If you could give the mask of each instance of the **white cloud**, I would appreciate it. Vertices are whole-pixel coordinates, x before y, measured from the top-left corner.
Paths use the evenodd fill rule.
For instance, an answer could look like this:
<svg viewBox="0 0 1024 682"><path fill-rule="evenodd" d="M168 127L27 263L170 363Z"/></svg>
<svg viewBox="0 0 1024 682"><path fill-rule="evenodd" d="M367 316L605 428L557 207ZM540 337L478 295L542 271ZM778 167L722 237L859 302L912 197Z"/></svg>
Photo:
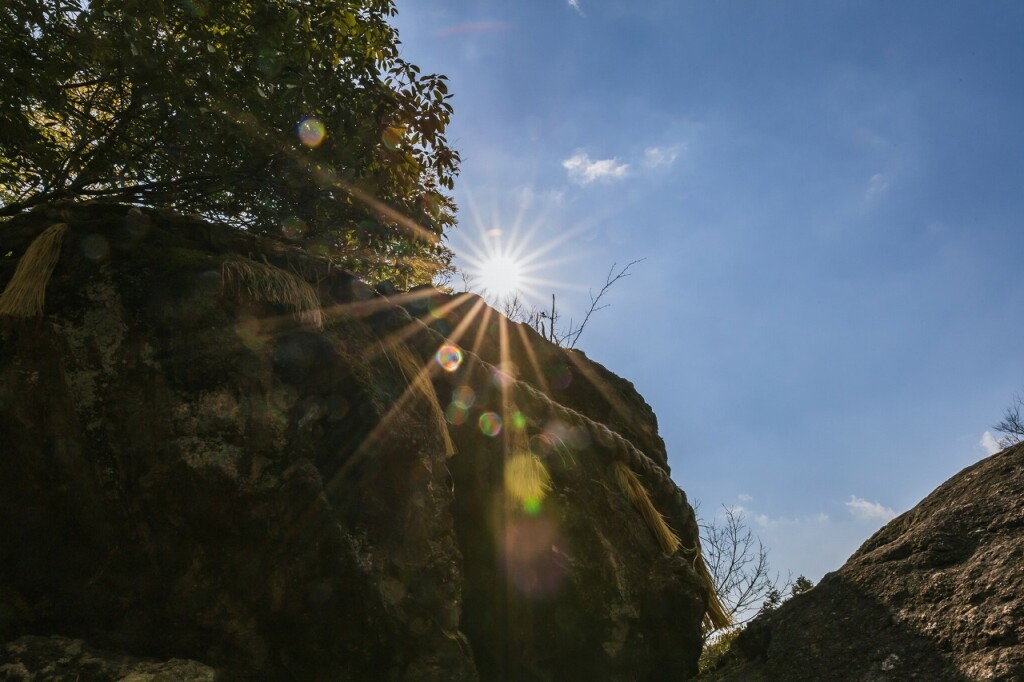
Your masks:
<svg viewBox="0 0 1024 682"><path fill-rule="evenodd" d="M679 153L679 146L667 147L669 148L657 147L650 147L645 150L644 157L644 164L649 168L656 168L660 166L667 166L673 164L678 157Z"/></svg>
<svg viewBox="0 0 1024 682"><path fill-rule="evenodd" d="M828 524L831 520L830 516L825 512L803 516L794 517L780 516L772 517L765 514L756 512L739 504L732 505L722 505L726 511L743 517L756 526L762 529L776 529L782 527L789 527L809 525L819 525ZM737 497L744 502L752 501L753 497L746 494L741 494ZM717 519L722 520L723 516L719 514Z"/></svg>
<svg viewBox="0 0 1024 682"><path fill-rule="evenodd" d="M864 196L866 201L870 201L878 199L888 192L890 185L889 180L883 173L875 173L869 180Z"/></svg>
<svg viewBox="0 0 1024 682"><path fill-rule="evenodd" d="M530 186L524 186L520 189L518 197L519 210L525 211L536 206L557 206L562 204L564 200L564 192L561 190L555 190L551 189L539 191Z"/></svg>
<svg viewBox="0 0 1024 682"><path fill-rule="evenodd" d="M568 5L575 10L582 16L583 14L581 6L580 8L579 0L568 0Z"/></svg>
<svg viewBox="0 0 1024 682"><path fill-rule="evenodd" d="M624 178L628 174L629 164L620 164L617 159L591 160L585 152L579 152L563 161L562 165L568 172L569 177L572 181L582 185L586 185L598 180L605 181L618 180Z"/></svg>
<svg viewBox="0 0 1024 682"><path fill-rule="evenodd" d="M763 529L776 529L782 527L790 527L812 525L821 525L828 524L831 520L828 514L823 512L811 515L796 517L788 517L784 516L772 517L761 513L752 514L751 518L756 525Z"/></svg>
<svg viewBox="0 0 1024 682"><path fill-rule="evenodd" d="M990 456L999 452L1003 449L996 438L992 435L990 431L986 430L982 436L979 444L986 450Z"/></svg>
<svg viewBox="0 0 1024 682"><path fill-rule="evenodd" d="M894 518L897 514L890 508L884 506L877 502L871 502L851 494L849 500L844 503L850 513L857 519L863 521L877 521L886 522Z"/></svg>

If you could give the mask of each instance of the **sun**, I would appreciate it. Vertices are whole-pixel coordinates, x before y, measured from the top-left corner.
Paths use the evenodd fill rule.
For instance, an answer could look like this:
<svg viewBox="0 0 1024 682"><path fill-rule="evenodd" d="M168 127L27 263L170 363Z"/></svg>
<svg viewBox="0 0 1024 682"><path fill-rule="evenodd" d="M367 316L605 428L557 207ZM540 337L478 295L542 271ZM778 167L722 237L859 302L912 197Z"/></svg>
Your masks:
<svg viewBox="0 0 1024 682"><path fill-rule="evenodd" d="M581 257L579 247L568 247L588 228L586 224L564 227L556 225L550 213L558 207L554 199L541 203L530 193L521 193L504 201L492 199L482 206L471 197L467 197L470 230L456 232L451 246L456 255L455 265L464 292L479 294L490 307L506 312L513 311L512 317L523 317L523 313L532 311L555 292L583 290L570 282L563 281L556 275L569 263Z"/></svg>
<svg viewBox="0 0 1024 682"><path fill-rule="evenodd" d="M520 291L523 285L523 264L508 254L502 253L495 253L488 256L478 267L480 288L489 296L499 300L514 296Z"/></svg>

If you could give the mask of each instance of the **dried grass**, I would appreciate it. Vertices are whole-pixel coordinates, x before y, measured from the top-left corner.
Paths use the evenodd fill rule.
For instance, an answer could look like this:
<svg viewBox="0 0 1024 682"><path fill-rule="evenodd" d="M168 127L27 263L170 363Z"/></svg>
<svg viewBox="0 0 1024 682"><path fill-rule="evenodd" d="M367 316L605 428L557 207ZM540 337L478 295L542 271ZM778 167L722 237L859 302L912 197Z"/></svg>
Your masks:
<svg viewBox="0 0 1024 682"><path fill-rule="evenodd" d="M40 234L29 246L25 253L19 261L14 274L0 297L0 314L13 317L29 318L41 316L44 308L46 288L61 254L63 238L68 229L68 223L55 223Z"/></svg>
<svg viewBox="0 0 1024 682"><path fill-rule="evenodd" d="M709 631L729 627L733 625L732 619L720 598L711 575L704 561L698 544L693 564L695 570L707 589L709 597L707 609L704 618L704 627Z"/></svg>
<svg viewBox="0 0 1024 682"><path fill-rule="evenodd" d="M233 289L236 294L243 291L256 300L284 305L292 309L296 317L303 323L318 329L323 329L323 320L319 296L314 287L297 275L266 263L261 263L239 257L230 257L222 264L222 279L225 289Z"/></svg>
<svg viewBox="0 0 1024 682"><path fill-rule="evenodd" d="M664 518L654 505L646 489L633 471L623 462L617 462L614 467L616 480L626 496L639 511L665 553L671 555L681 548L682 544L675 532L669 527ZM707 589L709 596L708 606L704 618L705 627L711 630L731 626L731 620L718 595L713 580L701 555L698 543L694 551L693 567Z"/></svg>
<svg viewBox="0 0 1024 682"><path fill-rule="evenodd" d="M617 462L614 467L615 476L620 488L629 500L639 511L665 553L671 555L678 551L681 545L680 540L667 524L664 518L654 505L646 489L633 471L623 462Z"/></svg>

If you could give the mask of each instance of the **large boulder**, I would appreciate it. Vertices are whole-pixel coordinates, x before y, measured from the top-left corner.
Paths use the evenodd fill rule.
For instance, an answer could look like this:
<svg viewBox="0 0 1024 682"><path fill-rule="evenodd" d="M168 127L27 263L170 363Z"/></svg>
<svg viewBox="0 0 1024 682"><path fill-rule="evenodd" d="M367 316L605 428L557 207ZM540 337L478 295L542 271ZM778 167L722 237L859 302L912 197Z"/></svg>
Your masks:
<svg viewBox="0 0 1024 682"><path fill-rule="evenodd" d="M501 356L485 326L505 318L451 318L461 329L431 330L398 304L425 299L415 292L385 298L353 277L284 244L171 213L107 205L47 206L0 225L0 388L0 642L17 660L4 669L34 679L74 679L77 657L46 662L47 650L102 651L107 660L194 671L198 681L216 669L219 679L412 680L682 679L694 675L709 594L692 510L665 470L653 415L628 384L578 355L579 395L562 405L550 385L494 366ZM564 376L565 358L534 334L540 375ZM596 399L582 395L585 382L613 388Z"/></svg>
<svg viewBox="0 0 1024 682"><path fill-rule="evenodd" d="M825 576L815 588L790 600L775 611L754 621L736 640L724 667L706 678L732 682L848 680L953 682L1024 679L1024 444L1020 444L972 465L943 484L913 509L893 520L862 545L840 570Z"/></svg>

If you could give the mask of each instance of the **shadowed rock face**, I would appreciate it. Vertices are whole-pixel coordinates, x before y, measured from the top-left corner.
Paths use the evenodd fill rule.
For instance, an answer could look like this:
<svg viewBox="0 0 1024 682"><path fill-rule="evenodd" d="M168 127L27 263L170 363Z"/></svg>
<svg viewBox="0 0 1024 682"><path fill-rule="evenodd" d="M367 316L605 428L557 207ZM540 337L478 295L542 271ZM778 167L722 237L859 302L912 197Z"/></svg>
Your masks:
<svg viewBox="0 0 1024 682"><path fill-rule="evenodd" d="M503 316L487 307L478 295L466 293L451 295L429 288L422 288L398 299L410 313L446 336L465 325L466 346L474 349L489 363L500 366L541 390L558 403L579 411L626 437L664 470L670 472L664 440L659 436L656 415L631 382L612 373L600 364L588 359L582 351L564 349L546 341L529 325L505 322Z"/></svg>
<svg viewBox="0 0 1024 682"><path fill-rule="evenodd" d="M969 467L946 482L913 509L889 523L865 543L839 571L826 575L818 586L751 624L732 647L730 667L707 678L718 680L881 680L1024 680L1024 445L1018 445Z"/></svg>
<svg viewBox="0 0 1024 682"><path fill-rule="evenodd" d="M217 679L414 680L683 679L695 673L707 592L684 555L664 556L643 520L615 485L610 466L618 457L616 442L567 419L551 386L536 385L546 398L519 399L520 420L507 413L503 379L470 355L451 372L440 369L434 355L445 340L351 277L277 243L171 214L95 205L41 209L0 226L0 279L6 284L30 241L55 221L70 224L40 319L0 319L0 430L4 438L0 496L0 667L8 679L90 679L88 664L121 674L172 671L159 679ZM578 355L577 372L603 393L590 400L581 380L569 401L577 411L642 441L664 458L652 412L630 386ZM222 263L233 253L295 273L318 287L324 313L323 330L302 326L285 306L222 283ZM524 442L551 480L549 494L524 506L506 493L507 462ZM692 511L678 491L643 481L686 547L697 541ZM561 376L564 354L533 335L539 375ZM470 319L465 327L484 358L499 357L484 323ZM473 392L462 413L450 412L453 391ZM504 415L504 430L490 436L485 414ZM425 366L428 382L413 379Z"/></svg>
<svg viewBox="0 0 1024 682"><path fill-rule="evenodd" d="M217 678L215 670L195 661L176 659L165 661L144 660L91 649L83 641L59 637L26 636L0 646L0 678L8 682L32 682L36 680L81 680L91 682L120 682L127 680L162 682L214 682Z"/></svg>

